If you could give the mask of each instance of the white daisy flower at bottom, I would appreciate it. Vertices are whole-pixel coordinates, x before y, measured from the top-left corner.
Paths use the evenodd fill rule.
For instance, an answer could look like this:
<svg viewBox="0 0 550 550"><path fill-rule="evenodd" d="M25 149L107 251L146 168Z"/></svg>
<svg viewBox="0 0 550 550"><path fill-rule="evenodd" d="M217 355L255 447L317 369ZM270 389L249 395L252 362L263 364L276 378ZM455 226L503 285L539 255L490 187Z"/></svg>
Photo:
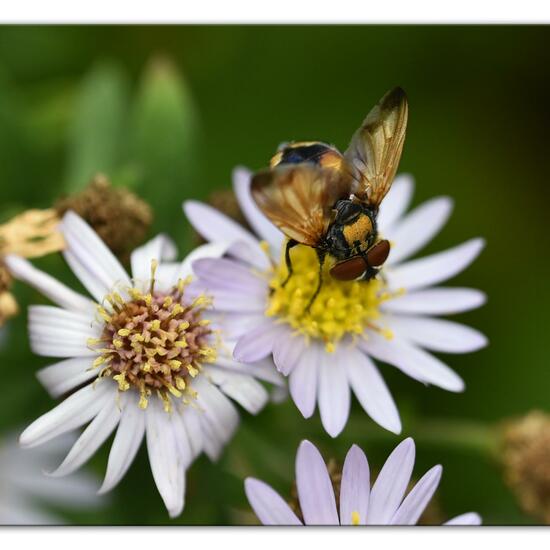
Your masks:
<svg viewBox="0 0 550 550"><path fill-rule="evenodd" d="M45 509L53 506L57 509L90 509L98 506L102 499L97 496L96 491L97 480L87 473L79 472L72 476L59 480L49 478L42 473L44 468L50 468L60 459L63 452L69 449L75 438L67 435L54 443L49 443L37 449L31 450L21 449L17 443L17 437L8 435L0 441L0 525L51 525L64 523L64 519Z"/></svg>
<svg viewBox="0 0 550 550"><path fill-rule="evenodd" d="M66 243L65 260L93 297L93 301L71 290L19 257L7 256L6 262L13 275L35 287L59 306L32 306L29 310L29 329L32 350L39 355L66 358L41 370L37 376L54 398L71 393L63 402L31 424L19 437L22 447L35 447L65 432L88 424L62 463L51 475L64 476L76 470L90 458L116 428L101 494L111 489L124 477L145 435L154 480L171 517L179 516L184 506L185 470L202 450L212 459L216 459L236 428L239 418L229 396L255 415L268 400L267 391L253 376L277 383L278 379L272 363L264 361L254 365L238 363L231 358L234 345L213 327L208 316L210 300L202 294L193 294L189 286L190 261L197 257L220 254L224 247L208 245L198 249L181 264L157 265L162 260L172 258L175 253L170 241L160 235L131 254L132 279L94 231L76 214L68 212L60 226Z"/></svg>
<svg viewBox="0 0 550 550"><path fill-rule="evenodd" d="M429 470L405 496L406 489L410 481L415 459L415 447L413 439L409 438L399 444L389 456L371 489L369 466L364 452L354 444L348 452L344 463L339 490L339 511L331 478L321 455L315 446L307 440L301 441L296 458L296 483L300 508L305 525L412 525L416 524L436 490L442 474L442 467L438 465ZM259 520L265 525L302 525L301 521L279 494L262 481L248 477L245 481L246 495ZM481 519L477 513L466 513L450 520L444 525L480 525Z"/></svg>

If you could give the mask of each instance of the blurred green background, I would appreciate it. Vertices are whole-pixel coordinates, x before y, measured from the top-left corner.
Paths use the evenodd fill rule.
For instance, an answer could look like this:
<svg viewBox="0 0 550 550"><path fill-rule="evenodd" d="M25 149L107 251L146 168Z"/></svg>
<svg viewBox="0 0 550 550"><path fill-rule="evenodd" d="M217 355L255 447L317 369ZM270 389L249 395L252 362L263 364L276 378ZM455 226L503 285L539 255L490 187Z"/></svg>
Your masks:
<svg viewBox="0 0 550 550"><path fill-rule="evenodd" d="M424 252L438 251L478 235L487 238L488 246L474 265L449 284L481 288L490 296L485 308L453 318L482 330L491 339L489 348L471 355L442 357L466 379L467 392L457 395L416 383L388 366L382 371L400 409L404 423L403 436L395 436L376 426L354 401L350 424L335 441L324 433L317 415L305 422L290 400L281 405L270 404L257 418L243 413L241 428L216 466L201 457L187 473L186 508L179 519L170 522L150 475L145 448L103 509L88 513L62 510L68 522L134 524L234 524L253 520L243 490L242 479L249 474L268 481L285 496L289 494L297 445L306 436L319 446L325 456L342 461L351 442L361 445L375 469L401 438L412 433L417 441L416 477L436 462L444 465L444 476L438 493L445 517L476 509L488 524L528 523L536 521L522 514L504 483L497 461L485 451L490 443L488 425L548 404L547 311L550 306L547 213L550 101L550 29L546 27L378 26L240 26L122 26L0 27L0 222L29 207L48 208L60 195L82 189L94 173L102 170L118 185L128 185L153 206L155 218L151 233L170 232L184 252L193 240L180 206L183 198L206 198L214 189L229 188L231 169L239 163L256 169L264 166L281 140L322 139L343 148L369 109L391 86L402 85L410 97L409 129L400 171L411 172L416 180L415 205L440 193L455 198L455 211L449 223ZM54 405L33 374L50 361L33 356L27 345L25 312L9 323L6 343L0 353L2 396L0 400L0 433L25 425ZM73 284L74 279L60 257L51 256L35 263ZM15 291L22 306L43 300L34 292L17 284ZM105 445L88 466L103 475L109 445Z"/></svg>

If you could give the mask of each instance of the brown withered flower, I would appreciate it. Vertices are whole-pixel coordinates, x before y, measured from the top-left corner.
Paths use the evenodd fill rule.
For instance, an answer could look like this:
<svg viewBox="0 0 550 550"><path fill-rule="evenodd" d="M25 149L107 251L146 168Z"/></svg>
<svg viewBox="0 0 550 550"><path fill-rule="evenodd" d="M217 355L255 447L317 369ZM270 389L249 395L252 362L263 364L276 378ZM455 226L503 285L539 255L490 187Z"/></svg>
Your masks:
<svg viewBox="0 0 550 550"><path fill-rule="evenodd" d="M152 209L148 204L126 188L112 186L107 177L102 174L97 174L84 190L79 193L62 198L56 202L55 208L60 217L68 210L73 210L83 218L96 232L118 258L124 261L128 259L130 251L144 241L153 219Z"/></svg>
<svg viewBox="0 0 550 550"><path fill-rule="evenodd" d="M526 415L506 422L502 427L502 460L505 480L515 495L522 509L527 513L541 520L546 524L550 524L550 415L541 411L532 411Z"/></svg>

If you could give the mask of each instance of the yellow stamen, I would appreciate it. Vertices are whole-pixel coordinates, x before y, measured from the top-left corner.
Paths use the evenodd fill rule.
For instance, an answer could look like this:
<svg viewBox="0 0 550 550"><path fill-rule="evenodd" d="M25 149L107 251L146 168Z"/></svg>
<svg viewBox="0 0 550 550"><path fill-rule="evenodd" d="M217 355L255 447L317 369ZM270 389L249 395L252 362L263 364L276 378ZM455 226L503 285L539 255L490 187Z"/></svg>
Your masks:
<svg viewBox="0 0 550 550"><path fill-rule="evenodd" d="M306 246L297 246L292 251L293 274L283 288L282 284L287 278L288 271L283 257L274 274L270 284L272 290L266 311L266 315L275 317L288 324L300 334L324 342L326 351L332 353L336 351L337 344L346 336L362 335L367 328L377 328L375 323L380 317L379 307L383 300L390 296L381 277L374 278L369 281L338 281L330 276L329 272L332 265L327 260L323 274L323 283L316 298L308 310L308 305L318 285L319 262L315 250Z"/></svg>
<svg viewBox="0 0 550 550"><path fill-rule="evenodd" d="M360 516L358 512L357 511L353 511L351 515L351 524L355 526L360 524Z"/></svg>

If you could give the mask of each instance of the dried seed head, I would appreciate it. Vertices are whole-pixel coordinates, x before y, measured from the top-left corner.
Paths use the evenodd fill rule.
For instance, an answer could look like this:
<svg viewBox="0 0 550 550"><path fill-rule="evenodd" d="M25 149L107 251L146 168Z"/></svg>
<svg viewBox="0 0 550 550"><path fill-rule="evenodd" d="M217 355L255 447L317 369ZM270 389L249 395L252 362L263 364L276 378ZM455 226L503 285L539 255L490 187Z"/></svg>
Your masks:
<svg viewBox="0 0 550 550"><path fill-rule="evenodd" d="M550 524L550 415L539 411L533 411L522 417L511 420L502 426L502 450L501 454L505 480L516 496L520 505L525 512L540 519L546 524Z"/></svg>
<svg viewBox="0 0 550 550"><path fill-rule="evenodd" d="M152 210L147 203L125 188L112 187L108 179L100 174L95 176L89 185L80 193L60 199L54 206L61 217L68 210L73 210L89 223L116 256L123 260L127 259L130 251L143 241L152 222Z"/></svg>

